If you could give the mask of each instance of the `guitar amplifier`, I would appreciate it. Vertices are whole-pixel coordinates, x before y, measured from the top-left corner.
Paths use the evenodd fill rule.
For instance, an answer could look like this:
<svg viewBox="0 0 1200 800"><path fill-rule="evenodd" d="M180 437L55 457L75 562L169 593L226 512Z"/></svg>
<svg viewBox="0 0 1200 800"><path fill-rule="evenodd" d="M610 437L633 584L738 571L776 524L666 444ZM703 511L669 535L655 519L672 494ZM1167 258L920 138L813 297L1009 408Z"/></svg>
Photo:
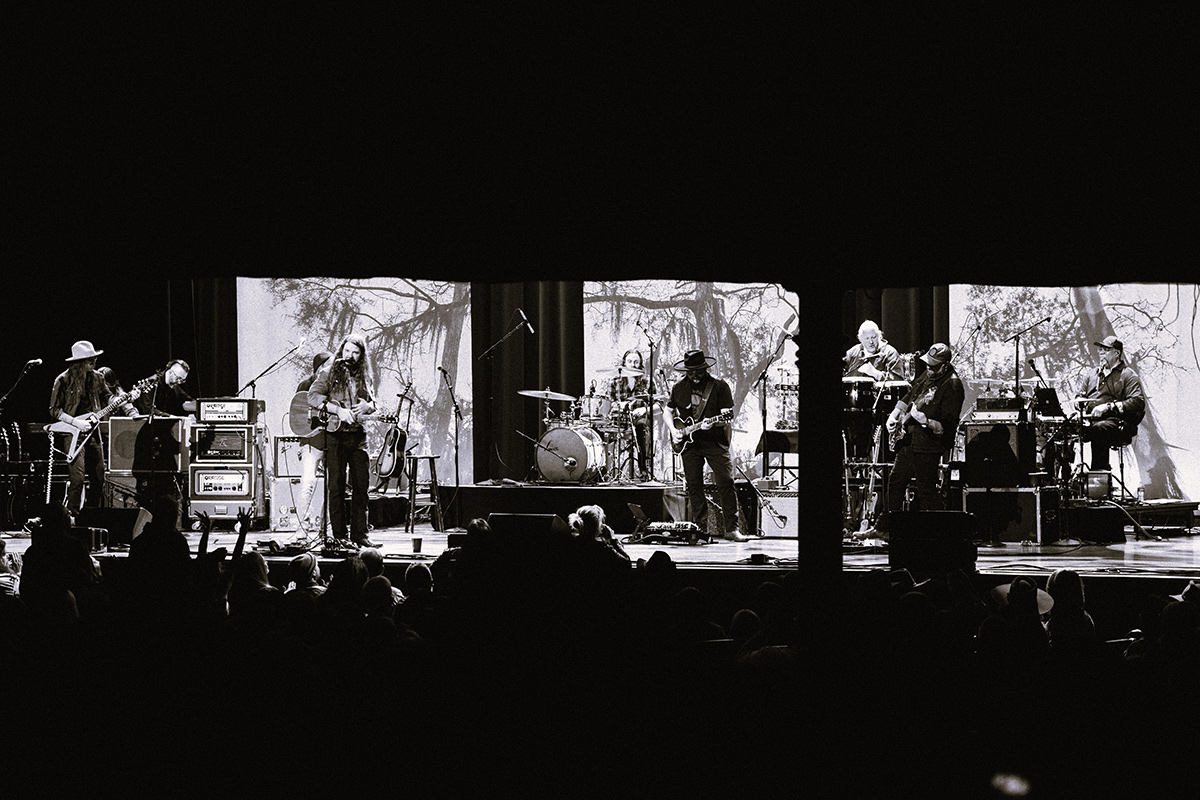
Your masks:
<svg viewBox="0 0 1200 800"><path fill-rule="evenodd" d="M307 517L319 522L325 497L324 478L317 478L312 498L305 508L301 494L301 481L299 477L284 478L276 477L271 484L270 511L271 531L297 531L299 520Z"/></svg>
<svg viewBox="0 0 1200 800"><path fill-rule="evenodd" d="M302 476L303 458L302 459L304 438L296 436L277 436L274 440L274 461L273 474L275 478L297 478Z"/></svg>
<svg viewBox="0 0 1200 800"><path fill-rule="evenodd" d="M251 425L197 425L192 428L190 451L192 464L208 463L215 464L246 464L250 462L255 438L255 428Z"/></svg>
<svg viewBox="0 0 1200 800"><path fill-rule="evenodd" d="M242 424L253 425L257 422L259 415L265 413L265 401L252 398L226 397L202 398L197 400L197 420L204 424Z"/></svg>

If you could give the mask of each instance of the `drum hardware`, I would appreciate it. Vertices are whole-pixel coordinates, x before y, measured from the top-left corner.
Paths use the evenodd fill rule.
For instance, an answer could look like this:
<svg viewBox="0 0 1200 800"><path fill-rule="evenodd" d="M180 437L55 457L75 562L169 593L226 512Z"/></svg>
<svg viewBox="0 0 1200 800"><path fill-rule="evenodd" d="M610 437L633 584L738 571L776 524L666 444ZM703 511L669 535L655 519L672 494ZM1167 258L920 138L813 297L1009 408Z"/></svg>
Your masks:
<svg viewBox="0 0 1200 800"><path fill-rule="evenodd" d="M605 452L602 437L589 427L573 426L555 428L547 431L539 440L535 440L518 430L517 433L535 444L535 465L544 480L561 483L594 483L601 475L602 463Z"/></svg>
<svg viewBox="0 0 1200 800"><path fill-rule="evenodd" d="M606 377L638 377L646 375L643 370L627 367L619 366L617 367L597 369L594 374Z"/></svg>

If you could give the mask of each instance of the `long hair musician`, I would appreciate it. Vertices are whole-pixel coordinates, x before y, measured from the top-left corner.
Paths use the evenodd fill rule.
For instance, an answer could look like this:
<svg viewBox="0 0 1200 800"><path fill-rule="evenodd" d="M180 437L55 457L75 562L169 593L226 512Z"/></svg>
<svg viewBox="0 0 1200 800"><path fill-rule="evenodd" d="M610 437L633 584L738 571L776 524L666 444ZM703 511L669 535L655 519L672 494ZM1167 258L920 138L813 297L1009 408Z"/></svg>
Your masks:
<svg viewBox="0 0 1200 800"><path fill-rule="evenodd" d="M335 358L321 366L308 391L309 404L318 411L326 430L325 452L329 518L333 537L341 542L346 539L348 526L351 541L361 547L375 546L367 537L368 528L367 513L369 481L369 458L366 447L366 434L361 421L377 409L371 387L373 374L364 336L351 333L342 341ZM350 483L351 499L347 510L345 496L347 476Z"/></svg>

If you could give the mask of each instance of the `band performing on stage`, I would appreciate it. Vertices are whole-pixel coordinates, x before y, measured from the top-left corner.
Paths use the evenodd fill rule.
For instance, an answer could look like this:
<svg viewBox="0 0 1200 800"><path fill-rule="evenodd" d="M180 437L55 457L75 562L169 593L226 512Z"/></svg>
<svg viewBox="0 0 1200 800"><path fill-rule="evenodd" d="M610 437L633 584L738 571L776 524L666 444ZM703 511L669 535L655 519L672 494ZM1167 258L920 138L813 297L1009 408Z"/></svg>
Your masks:
<svg viewBox="0 0 1200 800"><path fill-rule="evenodd" d="M950 346L941 341L910 355L900 354L884 337L878 324L868 319L858 327L859 342L843 355L843 530L846 543L889 540L889 516L901 511L964 510L977 514L983 544L1000 544L1001 532L1018 528L1025 540L1050 541L1065 537L1066 511L1075 503L1132 501L1135 495L1127 489L1122 448L1130 446L1147 409L1141 381L1124 359L1124 344L1112 334L1092 343L1099 365L1085 373L1078 391L1069 392L1069 381L1052 388L1043 378L1032 358L1028 363L1038 378L1033 384L989 382L975 390L970 403ZM1052 506L1056 512L1020 521L1018 493L1035 494L1038 509ZM1113 470L1110 453L1122 455L1120 468Z"/></svg>
<svg viewBox="0 0 1200 800"><path fill-rule="evenodd" d="M101 506L139 509L135 536L167 499L181 512L176 525L186 528L188 518L234 522L244 518L346 550L372 547L368 497L386 495L393 478L414 489L418 464L430 471L424 502L413 492L408 495L408 527L421 506L439 506L431 521L442 530L434 455L413 455L400 415L382 414L372 388L378 384L367 338L352 332L333 349L311 355L311 373L298 384L285 418L288 430L270 442L264 402L250 397L193 397L183 388L192 370L186 361L177 358L125 390L115 370L97 363L104 351L85 340L77 341L50 393L49 458L45 463L45 503L63 502L74 524ZM653 522L631 507L638 532L686 534L692 544L717 538L741 543L763 535L760 513L748 515L735 490L735 460L730 453L737 406L731 384L713 373L717 358L689 349L672 366L679 379L669 383L663 369L654 370L653 346L649 363L638 348L616 354L587 380L588 392L580 397L547 389L517 391L518 395L543 401L542 429L536 438L518 432L533 445L530 485L627 488L664 486L661 477L681 486L679 505L669 510L675 521ZM787 523L755 486L757 508L781 528ZM795 428L788 420L790 397L784 397L778 428ZM54 476L59 467L68 476L65 490L57 497ZM796 393L796 381L785 375L775 391ZM376 424L391 425L376 456ZM863 374L886 375L864 360L857 368ZM266 369L264 375L299 349L298 345ZM896 358L877 361L884 370L895 366ZM672 475L658 475L664 462ZM412 382L399 399L402 408Z"/></svg>

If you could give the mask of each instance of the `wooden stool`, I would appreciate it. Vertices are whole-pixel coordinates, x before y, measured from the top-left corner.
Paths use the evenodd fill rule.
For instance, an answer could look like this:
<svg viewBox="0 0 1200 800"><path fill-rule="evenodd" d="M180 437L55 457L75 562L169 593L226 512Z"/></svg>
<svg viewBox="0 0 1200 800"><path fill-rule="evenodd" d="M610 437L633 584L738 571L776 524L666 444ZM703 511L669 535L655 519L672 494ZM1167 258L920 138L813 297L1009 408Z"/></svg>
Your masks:
<svg viewBox="0 0 1200 800"><path fill-rule="evenodd" d="M444 528L439 497L436 470L436 460L441 456L435 455L418 455L406 454L406 470L408 478L408 502L409 508L405 531L410 533L414 528L417 505L416 499L417 493L417 479L419 462L423 460L428 462L430 481L429 491L430 499L428 503L422 504L422 507L432 507L431 516L434 530L441 532Z"/></svg>

